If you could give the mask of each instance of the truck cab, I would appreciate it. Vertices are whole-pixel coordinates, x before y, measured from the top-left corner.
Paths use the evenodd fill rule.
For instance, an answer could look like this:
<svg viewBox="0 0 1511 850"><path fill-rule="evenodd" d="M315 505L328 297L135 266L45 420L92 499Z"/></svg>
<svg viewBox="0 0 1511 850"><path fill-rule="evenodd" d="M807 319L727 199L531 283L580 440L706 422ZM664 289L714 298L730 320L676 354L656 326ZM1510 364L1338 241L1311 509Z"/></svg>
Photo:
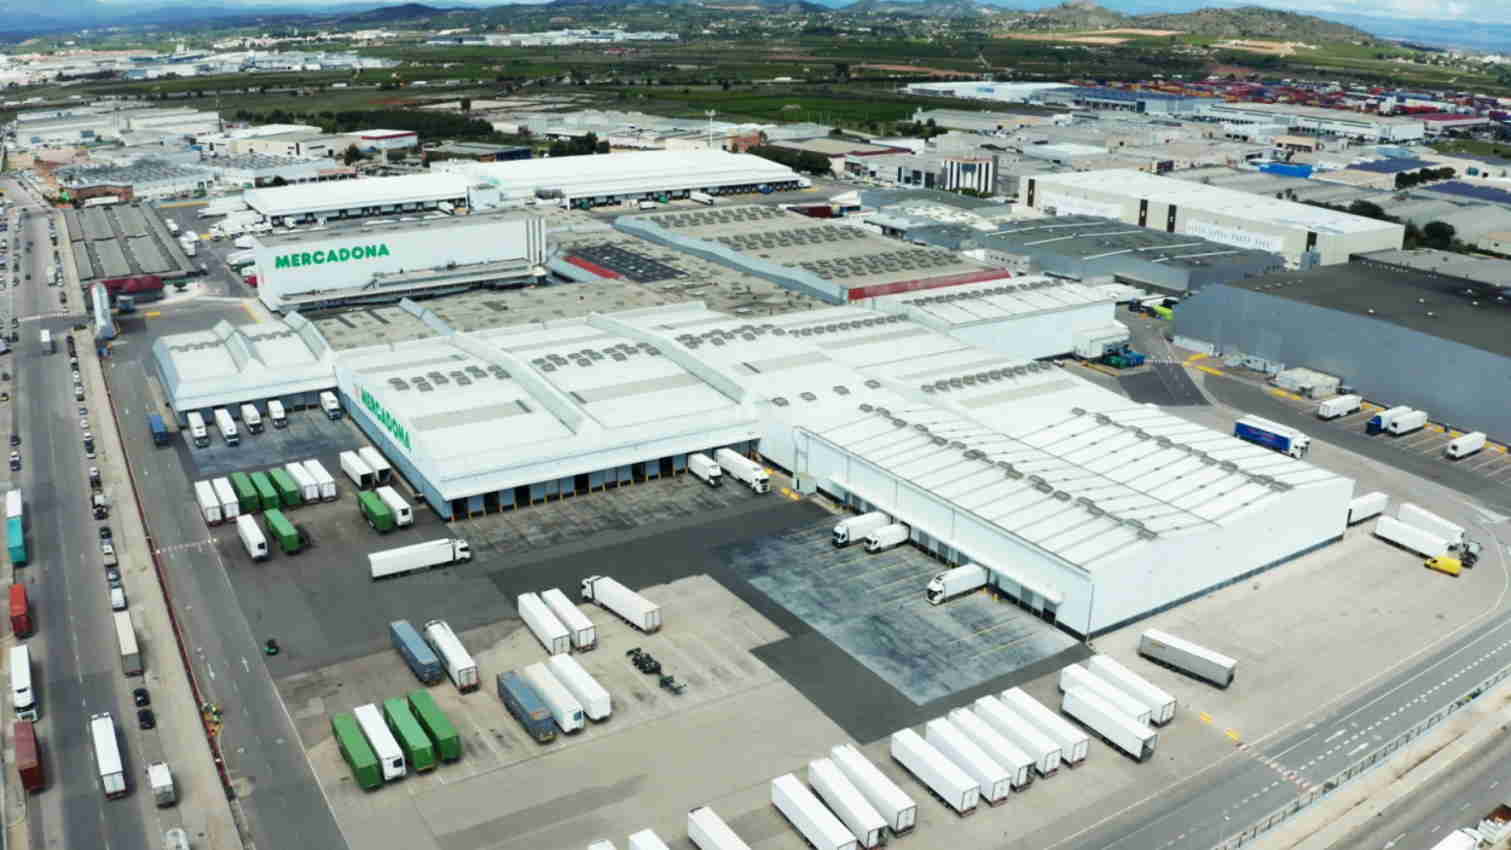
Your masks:
<svg viewBox="0 0 1511 850"><path fill-rule="evenodd" d="M333 392L329 391L322 391L319 397L321 407L328 419L334 420L342 418L343 412L338 400Z"/></svg>

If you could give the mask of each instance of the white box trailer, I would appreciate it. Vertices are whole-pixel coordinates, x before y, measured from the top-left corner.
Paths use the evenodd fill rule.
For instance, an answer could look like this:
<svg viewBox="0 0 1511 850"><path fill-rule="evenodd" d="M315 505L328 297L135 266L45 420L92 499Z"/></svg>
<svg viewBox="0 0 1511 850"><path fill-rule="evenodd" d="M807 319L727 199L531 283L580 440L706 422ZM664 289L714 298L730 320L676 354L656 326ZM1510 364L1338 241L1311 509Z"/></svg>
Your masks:
<svg viewBox="0 0 1511 850"><path fill-rule="evenodd" d="M570 631L573 648L582 651L592 649L596 644L596 628L590 619L557 587L541 592L540 597L556 618Z"/></svg>
<svg viewBox="0 0 1511 850"><path fill-rule="evenodd" d="M441 620L431 620L425 624L424 637L446 667L448 675L458 690L464 693L479 689L480 683L479 670L477 664L461 643L447 622Z"/></svg>
<svg viewBox="0 0 1511 850"><path fill-rule="evenodd" d="M630 835L627 840L629 850L671 850L652 829L644 829Z"/></svg>
<svg viewBox="0 0 1511 850"><path fill-rule="evenodd" d="M561 731L568 734L576 732L583 728L585 715L583 707L565 686L561 683L543 661L522 668L521 675L541 698Z"/></svg>
<svg viewBox="0 0 1511 850"><path fill-rule="evenodd" d="M837 817L826 808L794 775L789 773L772 780L770 784L770 798L772 805L778 809L811 846L819 850L858 850L858 841Z"/></svg>
<svg viewBox="0 0 1511 850"><path fill-rule="evenodd" d="M1061 763L1061 752L1059 744L1054 741L996 697L988 695L977 699L973 705L973 712L1007 740L1013 743L1034 760L1035 768L1040 776L1049 776L1057 771Z"/></svg>
<svg viewBox="0 0 1511 850"><path fill-rule="evenodd" d="M569 630L558 620L537 594L530 592L517 596L517 609L522 619L536 638L550 655L569 652L571 648L571 638Z"/></svg>
<svg viewBox="0 0 1511 850"><path fill-rule="evenodd" d="M687 825L688 837L699 850L751 850L750 846L744 841L709 807L705 806L689 811Z"/></svg>
<svg viewBox="0 0 1511 850"><path fill-rule="evenodd" d="M809 762L807 780L812 789L856 839L860 847L875 848L883 842L886 822L837 766L830 759L822 758Z"/></svg>
<svg viewBox="0 0 1511 850"><path fill-rule="evenodd" d="M833 747L830 754L834 763L883 818L894 835L905 833L916 825L917 804L853 745L845 744Z"/></svg>
<svg viewBox="0 0 1511 850"><path fill-rule="evenodd" d="M202 515L207 525L217 525L223 521L223 516L221 504L210 481L197 481L194 485L196 499Z"/></svg>
<svg viewBox="0 0 1511 850"><path fill-rule="evenodd" d="M864 539L873 531L890 525L894 522L891 517L881 511L874 511L843 519L834 526L831 543L837 548L842 548L853 542Z"/></svg>
<svg viewBox="0 0 1511 850"><path fill-rule="evenodd" d="M344 412L340 405L336 395L331 391L322 391L319 395L319 400L322 411L324 412L328 419L334 420L342 417Z"/></svg>
<svg viewBox="0 0 1511 850"><path fill-rule="evenodd" d="M1434 532L1409 525L1389 516L1380 516L1376 522L1373 534L1387 541L1428 558L1437 557L1447 554L1450 541Z"/></svg>
<svg viewBox="0 0 1511 850"><path fill-rule="evenodd" d="M693 475L712 487L719 487L722 483L723 472L719 465L705 454L701 453L693 453L688 456L687 468Z"/></svg>
<svg viewBox="0 0 1511 850"><path fill-rule="evenodd" d="M1089 748L1088 736L1019 688L1011 688L1002 692L1000 698L1004 705L1026 720L1060 746L1062 763L1072 767L1086 758Z"/></svg>
<svg viewBox="0 0 1511 850"><path fill-rule="evenodd" d="M611 841L600 839L592 842L588 845L587 850L616 850L615 846Z"/></svg>
<svg viewBox="0 0 1511 850"><path fill-rule="evenodd" d="M318 483L309 474L301 462L290 462L285 464L285 470L299 488L304 502L316 502L320 500L320 489Z"/></svg>
<svg viewBox="0 0 1511 850"><path fill-rule="evenodd" d="M435 567L469 561L471 557L470 546L466 540L457 538L444 538L368 553L371 578L377 580Z"/></svg>
<svg viewBox="0 0 1511 850"><path fill-rule="evenodd" d="M209 443L207 427L204 419L201 413L197 411L191 411L185 415L188 426L188 434L194 446L201 448L207 447Z"/></svg>
<svg viewBox="0 0 1511 850"><path fill-rule="evenodd" d="M109 800L125 796L128 790L113 716L109 712L91 715L89 726L90 735L102 791Z"/></svg>
<svg viewBox="0 0 1511 850"><path fill-rule="evenodd" d="M287 426L287 415L281 400L268 400L268 417L272 422L274 428L279 430Z"/></svg>
<svg viewBox="0 0 1511 850"><path fill-rule="evenodd" d="M715 452L714 459L726 473L750 487L756 493L769 493L769 475L760 464L727 448L720 448Z"/></svg>
<svg viewBox="0 0 1511 850"><path fill-rule="evenodd" d="M1149 725L1153 714L1147 705L1120 690L1116 686L1078 664L1070 664L1061 670L1058 679L1058 688L1062 693L1078 686L1097 695L1121 713L1130 717L1142 724Z"/></svg>
<svg viewBox="0 0 1511 850"><path fill-rule="evenodd" d="M261 433L263 429L262 417L254 404L248 403L243 403L240 407L240 411L242 415L242 420L249 432L254 434Z"/></svg>
<svg viewBox="0 0 1511 850"><path fill-rule="evenodd" d="M597 602L601 606L618 615L643 632L649 633L658 630L662 624L661 610L659 606L610 577L602 576L590 576L581 582L581 595L583 599Z"/></svg>
<svg viewBox="0 0 1511 850"><path fill-rule="evenodd" d="M926 599L930 604L937 605L954 598L984 587L989 579L989 572L984 568L975 564L965 564L937 574L926 584Z"/></svg>
<svg viewBox="0 0 1511 850"><path fill-rule="evenodd" d="M1139 654L1167 667L1224 688L1230 685L1236 673L1237 660L1160 630L1150 629L1142 633L1138 648Z"/></svg>
<svg viewBox="0 0 1511 850"><path fill-rule="evenodd" d="M1452 545L1462 544L1468 539L1465 528L1425 509L1412 503L1404 502L1399 506L1397 517L1400 521L1414 527L1428 531L1439 537L1445 538Z"/></svg>
<svg viewBox="0 0 1511 850"><path fill-rule="evenodd" d="M1419 410L1413 409L1392 419L1386 430L1395 437L1419 430L1428 423L1428 412Z"/></svg>
<svg viewBox="0 0 1511 850"><path fill-rule="evenodd" d="M979 785L957 765L911 729L906 728L893 733L890 740L890 755L911 773L958 815L967 815L976 809L980 795Z"/></svg>
<svg viewBox="0 0 1511 850"><path fill-rule="evenodd" d="M402 527L412 525L414 521L413 513L411 507L398 493L392 486L380 486L375 491L381 500L390 508L393 513L396 527Z"/></svg>
<svg viewBox="0 0 1511 850"><path fill-rule="evenodd" d="M1351 500L1348 507L1347 523L1351 525L1381 514L1388 506L1389 501L1386 493L1377 491L1359 496Z"/></svg>
<svg viewBox="0 0 1511 850"><path fill-rule="evenodd" d="M894 523L876 530L867 535L865 539L865 548L868 553L876 553L904 543L910 539L911 531L907 525L900 523Z"/></svg>
<svg viewBox="0 0 1511 850"><path fill-rule="evenodd" d="M978 784L981 798L994 805L1004 802L1010 794L1012 776L1010 771L987 754L946 718L936 718L927 722L925 726L925 741L958 766Z"/></svg>
<svg viewBox="0 0 1511 850"><path fill-rule="evenodd" d="M255 560L264 560L268 558L269 552L266 538L253 515L245 514L236 517L238 535L248 555Z"/></svg>
<svg viewBox="0 0 1511 850"><path fill-rule="evenodd" d="M1086 661L1085 666L1090 672L1108 682L1121 691L1146 706L1150 712L1152 724L1165 724L1173 720L1177 707L1176 698L1110 657L1103 655L1094 655Z"/></svg>
<svg viewBox="0 0 1511 850"><path fill-rule="evenodd" d="M570 655L558 654L548 659L547 663L551 671L561 683L581 705L586 716L591 720L600 721L608 719L612 712L612 700L607 690L583 668L581 664Z"/></svg>
<svg viewBox="0 0 1511 850"><path fill-rule="evenodd" d="M306 472L319 486L320 499L324 501L333 501L339 497L335 480L320 462L315 459L309 459L302 462Z"/></svg>
<svg viewBox="0 0 1511 850"><path fill-rule="evenodd" d="M1393 407L1382 411L1371 417L1367 427L1367 432L1371 434L1389 430L1392 423L1398 418L1413 411L1411 407L1402 405Z"/></svg>
<svg viewBox="0 0 1511 850"><path fill-rule="evenodd" d="M355 451L340 452L339 459L342 470L358 489L369 489L376 485L376 476L372 468L363 461Z"/></svg>
<svg viewBox="0 0 1511 850"><path fill-rule="evenodd" d="M386 460L381 453L371 446L365 446L357 449L357 454L368 467L372 470L379 485L388 484L393 477L392 467Z"/></svg>
<svg viewBox="0 0 1511 850"><path fill-rule="evenodd" d="M1014 789L1022 789L1032 784L1035 773L1035 760L999 733L970 709L956 707L946 715L952 725L996 763L1007 769Z"/></svg>
<svg viewBox="0 0 1511 850"><path fill-rule="evenodd" d="M407 764L402 751L378 708L375 704L370 703L353 708L353 714L362 732L381 764L384 782L402 778L407 774Z"/></svg>
<svg viewBox="0 0 1511 850"><path fill-rule="evenodd" d="M1469 432L1451 440L1445 449L1445 455L1451 459L1457 460L1479 452L1487 443L1487 435L1483 432Z"/></svg>
<svg viewBox="0 0 1511 850"><path fill-rule="evenodd" d="M1101 738L1137 761L1143 762L1153 755L1157 744L1158 735L1151 727L1130 717L1092 690L1081 687L1073 687L1064 693L1062 710L1098 734Z"/></svg>
<svg viewBox="0 0 1511 850"><path fill-rule="evenodd" d="M237 518L240 513L238 497L228 478L222 477L214 479L210 482L216 497L220 504L222 521L228 521Z"/></svg>
<svg viewBox="0 0 1511 850"><path fill-rule="evenodd" d="M1362 397L1350 394L1327 399L1320 403L1317 410L1317 416L1323 420L1339 418L1358 412L1362 406Z"/></svg>
<svg viewBox="0 0 1511 850"><path fill-rule="evenodd" d="M217 427L221 434L227 446L239 446L239 431L230 413L224 408L215 408L213 414Z"/></svg>

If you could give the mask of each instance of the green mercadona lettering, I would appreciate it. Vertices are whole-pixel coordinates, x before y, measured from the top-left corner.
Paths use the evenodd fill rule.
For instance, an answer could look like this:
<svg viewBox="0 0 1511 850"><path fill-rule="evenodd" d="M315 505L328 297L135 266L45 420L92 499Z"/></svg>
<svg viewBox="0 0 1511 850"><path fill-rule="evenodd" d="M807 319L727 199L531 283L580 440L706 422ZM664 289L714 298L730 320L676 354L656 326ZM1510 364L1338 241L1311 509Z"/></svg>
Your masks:
<svg viewBox="0 0 1511 850"><path fill-rule="evenodd" d="M274 267L278 269L337 263L386 257L390 255L390 249L385 243L327 250L319 250L286 254L275 258Z"/></svg>
<svg viewBox="0 0 1511 850"><path fill-rule="evenodd" d="M412 451L410 437L406 427L384 408L382 404L364 388L360 393L361 402L381 425L407 450Z"/></svg>

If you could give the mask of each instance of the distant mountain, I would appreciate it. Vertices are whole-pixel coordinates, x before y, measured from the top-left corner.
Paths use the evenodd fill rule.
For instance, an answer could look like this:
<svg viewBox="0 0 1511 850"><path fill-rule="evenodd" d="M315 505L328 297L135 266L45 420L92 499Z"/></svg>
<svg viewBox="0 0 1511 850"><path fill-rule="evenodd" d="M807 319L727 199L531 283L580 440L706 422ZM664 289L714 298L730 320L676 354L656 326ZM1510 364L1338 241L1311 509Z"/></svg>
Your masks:
<svg viewBox="0 0 1511 850"><path fill-rule="evenodd" d="M356 13L346 13L339 16L339 21L353 23L381 23L421 19L458 12L471 12L476 10L465 8L444 8L434 7L420 3L402 3L404 4L380 6Z"/></svg>
<svg viewBox="0 0 1511 850"><path fill-rule="evenodd" d="M1000 8L971 0L857 0L835 10L849 14L946 18L969 18L1001 12Z"/></svg>
<svg viewBox="0 0 1511 850"><path fill-rule="evenodd" d="M1084 30L1109 28L1127 25L1128 17L1119 12L1104 8L1089 0L1070 0L1059 5L1022 13L1024 17L1017 22L1017 28L1037 30Z"/></svg>
<svg viewBox="0 0 1511 850"><path fill-rule="evenodd" d="M1313 42L1326 41L1375 40L1371 34L1351 26L1317 17L1258 6L1244 6L1233 8L1211 8L1177 14L1149 14L1134 16L1129 20L1140 28L1180 30L1194 35L1224 38L1243 38Z"/></svg>

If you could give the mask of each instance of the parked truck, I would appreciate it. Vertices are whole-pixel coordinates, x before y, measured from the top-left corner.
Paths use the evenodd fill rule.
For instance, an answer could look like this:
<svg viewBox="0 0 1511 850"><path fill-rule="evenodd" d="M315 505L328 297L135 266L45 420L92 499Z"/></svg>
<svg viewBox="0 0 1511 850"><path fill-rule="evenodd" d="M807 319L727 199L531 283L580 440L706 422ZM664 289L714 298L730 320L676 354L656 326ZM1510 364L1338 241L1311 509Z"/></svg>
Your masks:
<svg viewBox="0 0 1511 850"><path fill-rule="evenodd" d="M628 850L671 850L652 829L644 829L629 835L627 839Z"/></svg>
<svg viewBox="0 0 1511 850"><path fill-rule="evenodd" d="M886 822L893 835L900 835L910 831L916 824L917 804L852 744L835 745L830 752L832 760Z"/></svg>
<svg viewBox="0 0 1511 850"><path fill-rule="evenodd" d="M1236 676L1237 660L1160 630L1150 629L1142 633L1138 647L1139 654L1171 669L1208 682L1222 688L1227 688Z"/></svg>
<svg viewBox="0 0 1511 850"><path fill-rule="evenodd" d="M215 496L221 507L221 516L223 521L230 521L238 517L240 513L240 501L228 478L220 477L210 481Z"/></svg>
<svg viewBox="0 0 1511 850"><path fill-rule="evenodd" d="M1035 761L993 728L974 712L964 707L951 710L946 717L951 725L996 763L1008 771L1013 789L1022 789L1032 784L1035 776Z"/></svg>
<svg viewBox="0 0 1511 850"><path fill-rule="evenodd" d="M174 805L177 801L177 794L173 776L169 767L165 762L150 762L146 767L146 773L156 806L162 808Z"/></svg>
<svg viewBox="0 0 1511 850"><path fill-rule="evenodd" d="M925 740L937 750L961 769L977 783L981 798L994 806L1006 801L1011 790L1012 775L1007 768L999 764L972 742L946 718L936 718L925 723Z"/></svg>
<svg viewBox="0 0 1511 850"><path fill-rule="evenodd" d="M842 823L862 848L874 848L883 844L886 822L830 758L821 758L809 762L807 777L808 783L817 796Z"/></svg>
<svg viewBox="0 0 1511 850"><path fill-rule="evenodd" d="M564 654L557 654L548 659L547 664L550 671L582 707L584 714L590 719L596 722L608 719L612 712L612 702L610 694L581 665L574 657Z"/></svg>
<svg viewBox="0 0 1511 850"><path fill-rule="evenodd" d="M837 523L833 530L832 541L835 548L842 548L856 541L863 540L872 532L893 524L893 519L881 511L872 511L859 515L845 518Z"/></svg>
<svg viewBox="0 0 1511 850"><path fill-rule="evenodd" d="M462 754L459 736L453 724L440 708L429 691L422 689L416 689L407 695L411 710L427 734L435 743L438 755L443 762L451 762L459 760Z"/></svg>
<svg viewBox="0 0 1511 850"><path fill-rule="evenodd" d="M720 448L715 453L714 459L720 467L732 477L748 486L756 493L769 493L769 475L760 464L728 448Z"/></svg>
<svg viewBox="0 0 1511 850"><path fill-rule="evenodd" d="M301 502L315 502L320 501L320 489L314 478L310 476L301 462L290 462L284 465L284 470L300 491Z"/></svg>
<svg viewBox="0 0 1511 850"><path fill-rule="evenodd" d="M248 555L255 561L266 560L269 556L268 543L254 516L249 514L243 514L236 517L238 535Z"/></svg>
<svg viewBox="0 0 1511 850"><path fill-rule="evenodd" d="M856 838L835 815L831 813L795 775L789 773L772 780L770 784L770 799L772 804L815 850L857 850L858 843Z"/></svg>
<svg viewBox="0 0 1511 850"><path fill-rule="evenodd" d="M688 836L698 850L751 850L750 846L745 842L709 807L705 806L688 811L687 830Z"/></svg>
<svg viewBox="0 0 1511 850"><path fill-rule="evenodd" d="M165 421L159 413L150 413L146 416L150 432L155 446L160 447L168 445L171 440L171 436L167 428Z"/></svg>
<svg viewBox="0 0 1511 850"><path fill-rule="evenodd" d="M591 576L582 580L581 595L584 600L593 601L624 619L642 632L649 633L661 629L662 619L660 606L654 603L609 576Z"/></svg>
<svg viewBox="0 0 1511 850"><path fill-rule="evenodd" d="M1398 507L1397 517L1403 523L1432 533L1436 536L1443 538L1452 546L1462 544L1468 540L1466 529L1461 526L1410 502L1404 502Z"/></svg>
<svg viewBox="0 0 1511 850"><path fill-rule="evenodd" d="M999 698L1008 708L1032 724L1041 732L1059 745L1063 764L1074 766L1085 759L1089 750L1089 737L1019 688L1011 688L1002 692Z"/></svg>
<svg viewBox="0 0 1511 850"><path fill-rule="evenodd" d="M200 448L206 448L209 444L208 432L205 421L201 413L197 411L191 411L186 414L186 419L188 426L188 435L194 446Z"/></svg>
<svg viewBox="0 0 1511 850"><path fill-rule="evenodd" d="M470 561L471 557L470 546L466 540L458 538L442 538L421 543L370 553L369 558L371 578L375 580L392 577L427 569Z"/></svg>
<svg viewBox="0 0 1511 850"><path fill-rule="evenodd" d="M333 391L322 391L319 395L320 406L328 419L334 420L342 418L343 411Z"/></svg>
<svg viewBox="0 0 1511 850"><path fill-rule="evenodd" d="M911 531L907 525L900 523L894 523L871 532L865 538L865 548L868 553L877 553L907 542L911 536Z"/></svg>
<svg viewBox="0 0 1511 850"><path fill-rule="evenodd" d="M1382 411L1370 418L1366 424L1366 434L1373 435L1388 431L1392 423L1398 418L1412 412L1412 408L1408 406L1397 406Z"/></svg>
<svg viewBox="0 0 1511 850"><path fill-rule="evenodd" d="M336 483L333 477L317 459L309 459L302 462L306 472L315 481L319 489L319 498L323 501L335 501L338 497L338 493Z"/></svg>
<svg viewBox="0 0 1511 850"><path fill-rule="evenodd" d="M555 676L544 662L538 662L525 667L521 672L525 679L546 704L558 728L562 733L571 734L581 730L585 724L583 707L571 693Z"/></svg>
<svg viewBox="0 0 1511 850"><path fill-rule="evenodd" d="M392 467L378 450L370 446L365 446L357 449L357 455L368 468L372 470L374 477L374 486L389 484L393 477Z"/></svg>
<svg viewBox="0 0 1511 850"><path fill-rule="evenodd" d="M541 593L541 599L562 624L570 631L573 647L581 652L596 647L596 628L590 619L580 611L559 588L551 588Z"/></svg>
<svg viewBox="0 0 1511 850"><path fill-rule="evenodd" d="M693 453L688 456L687 468L693 475L712 487L719 487L722 483L722 470L719 465L705 454L701 453Z"/></svg>
<svg viewBox="0 0 1511 850"><path fill-rule="evenodd" d="M285 409L281 401L276 399L268 400L268 417L271 421L274 429L284 429L287 425L287 417Z"/></svg>
<svg viewBox="0 0 1511 850"><path fill-rule="evenodd" d="M930 604L937 605L954 598L974 591L983 587L988 583L990 573L984 568L975 564L965 564L937 574L926 585L926 598Z"/></svg>
<svg viewBox="0 0 1511 850"><path fill-rule="evenodd" d="M1471 432L1456 437L1449 442L1445 449L1445 456L1453 460L1458 460L1476 453L1483 449L1487 442L1487 435L1483 432Z"/></svg>
<svg viewBox="0 0 1511 850"><path fill-rule="evenodd" d="M239 446L239 432L234 420L228 411L224 408L215 408L213 413L216 424L227 446Z"/></svg>
<svg viewBox="0 0 1511 850"><path fill-rule="evenodd" d="M1383 492L1376 491L1359 496L1351 500L1348 507L1347 524L1352 525L1383 513L1388 505L1388 496Z"/></svg>
<svg viewBox="0 0 1511 850"><path fill-rule="evenodd" d="M89 724L89 731L101 788L107 799L117 799L125 796L128 790L113 716L107 712L92 715Z"/></svg>
<svg viewBox="0 0 1511 850"><path fill-rule="evenodd" d="M285 469L276 467L267 470L267 477L278 492L280 505L287 508L297 507L303 503L303 491Z"/></svg>
<svg viewBox="0 0 1511 850"><path fill-rule="evenodd" d="M1084 687L1073 687L1065 692L1062 707L1063 711L1080 722L1103 739L1135 760L1141 762L1152 756L1156 748L1158 737L1156 732L1147 725L1130 717L1098 693Z"/></svg>
<svg viewBox="0 0 1511 850"><path fill-rule="evenodd" d="M1380 516L1377 521L1374 530L1376 536L1400 547L1419 554L1428 559L1448 554L1451 542L1436 532L1415 527L1388 516Z"/></svg>
<svg viewBox="0 0 1511 850"><path fill-rule="evenodd" d="M371 467L366 464L355 451L345 451L340 453L339 458L341 469L359 490L365 490L370 489L376 485L376 476Z"/></svg>
<svg viewBox="0 0 1511 850"><path fill-rule="evenodd" d="M414 520L413 513L409 504L390 486L380 486L374 491L392 511L395 527L405 527L413 524Z"/></svg>
<svg viewBox="0 0 1511 850"><path fill-rule="evenodd" d="M12 583L8 592L8 599L12 632L14 637L18 639L32 636L34 629L34 624L29 599L25 584Z"/></svg>
<svg viewBox="0 0 1511 850"><path fill-rule="evenodd" d="M276 509L281 504L278 491L266 473L262 471L256 471L248 477L258 497L258 508L262 510Z"/></svg>
<svg viewBox="0 0 1511 850"><path fill-rule="evenodd" d="M360 514L371 528L380 533L387 533L393 530L395 526L392 510L388 506L375 492L363 490L359 492L357 500Z"/></svg>
<svg viewBox="0 0 1511 850"><path fill-rule="evenodd" d="M1169 723L1175 716L1177 705L1176 698L1107 655L1094 655L1085 662L1086 669L1145 706L1150 714L1150 723L1158 725Z"/></svg>
<svg viewBox="0 0 1511 850"><path fill-rule="evenodd" d="M509 712L538 743L547 743L555 739L558 732L549 708L543 700L517 671L509 671L498 674L496 683L499 696Z"/></svg>
<svg viewBox="0 0 1511 850"><path fill-rule="evenodd" d="M1061 753L1059 744L1048 737L1035 726L1012 710L996 697L988 695L977 699L972 707L973 713L1032 759L1038 776L1049 776L1057 771L1061 762Z"/></svg>
<svg viewBox="0 0 1511 850"><path fill-rule="evenodd" d="M197 481L194 485L195 494L202 517L207 525L219 525L223 520L222 507L212 485L209 481Z"/></svg>
<svg viewBox="0 0 1511 850"><path fill-rule="evenodd" d="M1326 420L1348 416L1359 411L1362 406L1362 397L1352 394L1338 396L1322 401L1319 405L1316 413L1318 418Z"/></svg>
<svg viewBox="0 0 1511 850"><path fill-rule="evenodd" d="M35 731L34 723L29 720L16 720L12 727L14 758L22 786L28 793L36 793L45 789L47 784L44 763L41 757L40 744Z"/></svg>
<svg viewBox="0 0 1511 850"><path fill-rule="evenodd" d="M268 530L284 555L296 554L303 549L303 537L295 527L278 508L271 508L263 512L264 518L267 524Z"/></svg>
<svg viewBox="0 0 1511 850"><path fill-rule="evenodd" d="M447 623L442 620L432 620L427 622L424 631L426 640L440 659L449 677L460 692L466 693L478 689L480 682L478 666Z"/></svg>
<svg viewBox="0 0 1511 850"><path fill-rule="evenodd" d="M569 652L571 648L571 633L555 616L536 593L528 592L517 596L517 610L521 618L535 637L543 646L549 655Z"/></svg>
<svg viewBox="0 0 1511 850"><path fill-rule="evenodd" d="M242 417L242 421L250 434L260 434L263 430L263 423L261 415L255 405L250 403L243 403L240 407Z"/></svg>
<svg viewBox="0 0 1511 850"><path fill-rule="evenodd" d="M1095 694L1120 713L1132 718L1141 724L1148 725L1152 718L1152 713L1148 707L1138 700L1120 690L1111 683L1091 673L1080 664L1070 664L1061 669L1058 681L1058 688L1062 693L1074 688L1082 688L1091 693Z"/></svg>
<svg viewBox="0 0 1511 850"><path fill-rule="evenodd" d="M432 648L423 639L409 621L400 619L390 623L389 628L392 645L401 656L419 681L427 685L438 683L444 677L444 670L440 660Z"/></svg>
<svg viewBox="0 0 1511 850"><path fill-rule="evenodd" d="M980 794L979 785L962 769L911 729L906 728L893 733L890 740L891 757L917 778L958 815L968 815L977 808Z"/></svg>
<svg viewBox="0 0 1511 850"><path fill-rule="evenodd" d="M1304 457L1309 447L1311 438L1297 430L1256 416L1246 416L1236 420L1234 428L1234 437L1262 446L1298 459Z"/></svg>
<svg viewBox="0 0 1511 850"><path fill-rule="evenodd" d="M437 766L436 748L412 713L407 700L401 697L383 699L382 707L383 718L390 732L397 742L409 768L417 773L429 772Z"/></svg>

